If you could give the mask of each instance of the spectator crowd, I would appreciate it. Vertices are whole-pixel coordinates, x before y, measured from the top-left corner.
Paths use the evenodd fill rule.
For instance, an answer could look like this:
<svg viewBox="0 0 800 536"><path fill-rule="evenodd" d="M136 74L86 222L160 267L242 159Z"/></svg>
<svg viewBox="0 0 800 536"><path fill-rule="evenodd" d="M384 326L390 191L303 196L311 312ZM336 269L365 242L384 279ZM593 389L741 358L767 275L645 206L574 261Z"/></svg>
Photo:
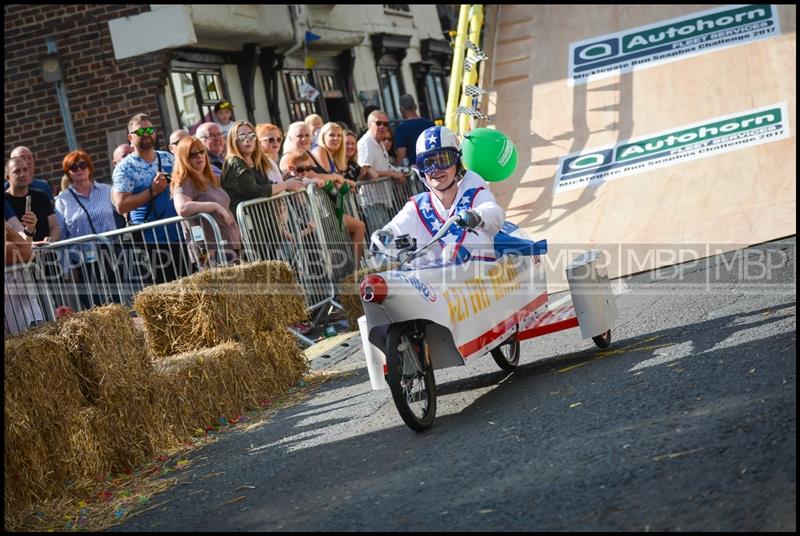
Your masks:
<svg viewBox="0 0 800 536"><path fill-rule="evenodd" d="M310 188L321 188L333 195L354 191L364 182L387 176L401 185L407 176L399 167L413 161L416 138L432 121L418 117L413 97L405 94L400 101L403 118L393 135L386 112L377 109L369 111L366 130L360 137L343 122L326 122L316 113L290 125L285 131L271 123L254 124L233 118L233 107L226 101L216 105L214 119L187 130L180 129L162 136L146 113L137 113L127 121L128 143L117 146L112 154L112 177L96 177L93 156L82 150L69 151L62 159L63 175L58 185L35 174L35 155L25 146L16 146L5 163L5 266L27 263L37 255L37 248L63 240L104 233L128 226L160 221L174 216L189 217L199 213L209 214L218 224L228 263L245 260L235 212L242 202ZM142 230L138 238L151 260L166 252L171 262L160 263L160 272L152 274L152 282L167 282L208 265L200 251L190 251L188 263L180 233L189 234L189 228L175 225ZM288 225L285 207L274 222L276 234L288 244L303 238L316 229L308 217L301 225ZM364 221L344 213L340 221L352 242L357 267L366 233ZM6 332L16 332L42 320L41 312L25 311L13 327L6 321ZM380 217L389 220L388 207L373 204L369 209L381 211ZM18 305L6 297L6 315ZM157 148L161 138L167 143L167 151ZM6 271L6 287L14 276Z"/></svg>

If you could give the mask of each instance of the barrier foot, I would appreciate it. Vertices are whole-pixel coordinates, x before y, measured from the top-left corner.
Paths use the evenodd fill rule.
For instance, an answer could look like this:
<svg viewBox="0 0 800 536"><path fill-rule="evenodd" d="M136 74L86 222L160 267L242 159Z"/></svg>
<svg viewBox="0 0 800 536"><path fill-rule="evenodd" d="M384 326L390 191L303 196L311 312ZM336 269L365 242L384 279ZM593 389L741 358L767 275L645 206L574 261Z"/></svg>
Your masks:
<svg viewBox="0 0 800 536"><path fill-rule="evenodd" d="M309 346L313 346L315 342L311 339L305 336L294 329L292 328L286 328L289 332L303 343Z"/></svg>

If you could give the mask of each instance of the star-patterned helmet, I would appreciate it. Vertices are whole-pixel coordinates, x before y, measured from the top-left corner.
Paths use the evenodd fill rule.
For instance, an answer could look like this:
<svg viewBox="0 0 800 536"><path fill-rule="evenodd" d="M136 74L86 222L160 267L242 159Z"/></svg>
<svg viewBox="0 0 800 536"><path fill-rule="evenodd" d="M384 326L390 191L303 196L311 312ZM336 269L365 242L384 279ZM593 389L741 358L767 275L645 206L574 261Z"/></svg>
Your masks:
<svg viewBox="0 0 800 536"><path fill-rule="evenodd" d="M418 138L416 145L416 165L422 173L429 173L436 169L446 169L457 163L461 155L461 148L459 140L451 130L443 126L433 126L422 132Z"/></svg>

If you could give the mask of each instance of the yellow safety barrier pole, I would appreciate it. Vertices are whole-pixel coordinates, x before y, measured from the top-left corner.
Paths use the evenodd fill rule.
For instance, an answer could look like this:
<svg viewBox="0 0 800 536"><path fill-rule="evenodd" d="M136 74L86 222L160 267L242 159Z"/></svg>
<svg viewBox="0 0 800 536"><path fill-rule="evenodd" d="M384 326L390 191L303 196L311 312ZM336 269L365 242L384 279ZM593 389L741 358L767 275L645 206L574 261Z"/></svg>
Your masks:
<svg viewBox="0 0 800 536"><path fill-rule="evenodd" d="M460 90L462 85L463 70L468 26L470 5L461 5L455 42L450 82L445 119L445 126L455 132L457 131L457 111Z"/></svg>
<svg viewBox="0 0 800 536"><path fill-rule="evenodd" d="M473 5L470 19L469 30L469 41L480 48L480 34L484 19L482 5ZM467 71L463 76L463 87L470 85L477 86L478 76L478 67L479 63L475 63L470 71ZM463 137L470 129L471 122L473 118L463 113L459 118L459 134ZM461 101L460 105L468 108L472 108L472 102L473 98L462 91ZM475 51L470 48L467 52L467 57L476 55Z"/></svg>

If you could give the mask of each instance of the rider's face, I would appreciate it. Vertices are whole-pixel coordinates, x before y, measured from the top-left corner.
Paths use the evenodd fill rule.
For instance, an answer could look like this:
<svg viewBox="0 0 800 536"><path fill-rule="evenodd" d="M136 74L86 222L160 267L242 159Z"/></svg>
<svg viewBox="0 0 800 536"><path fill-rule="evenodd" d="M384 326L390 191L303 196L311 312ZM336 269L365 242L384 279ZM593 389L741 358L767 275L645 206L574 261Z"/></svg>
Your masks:
<svg viewBox="0 0 800 536"><path fill-rule="evenodd" d="M434 169L432 173L427 173L427 178L432 188L436 190L441 190L450 186L455 179L457 171L457 166L453 165L443 170L438 169Z"/></svg>

